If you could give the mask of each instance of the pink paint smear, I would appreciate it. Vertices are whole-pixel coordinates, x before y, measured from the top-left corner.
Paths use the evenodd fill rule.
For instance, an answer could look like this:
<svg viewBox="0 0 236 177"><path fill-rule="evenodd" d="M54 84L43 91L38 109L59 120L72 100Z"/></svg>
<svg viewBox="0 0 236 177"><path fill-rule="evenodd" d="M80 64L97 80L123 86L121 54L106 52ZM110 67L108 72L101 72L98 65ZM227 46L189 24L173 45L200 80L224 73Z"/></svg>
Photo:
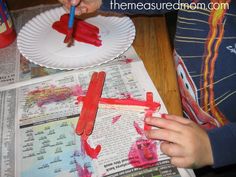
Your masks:
<svg viewBox="0 0 236 177"><path fill-rule="evenodd" d="M88 169L85 165L83 167L76 162L76 168L78 177L91 177L92 175L91 171L90 173Z"/></svg>
<svg viewBox="0 0 236 177"><path fill-rule="evenodd" d="M129 152L128 157L130 163L133 167L146 168L150 167L155 165L158 160L157 150L157 146L155 142L151 140L148 140L140 138L132 145Z"/></svg>
<svg viewBox="0 0 236 177"><path fill-rule="evenodd" d="M123 61L127 64L128 64L134 61L133 60L133 59L128 58L124 60Z"/></svg>
<svg viewBox="0 0 236 177"><path fill-rule="evenodd" d="M119 115L114 117L113 116L112 123L113 124L115 124L121 117L121 115Z"/></svg>
<svg viewBox="0 0 236 177"><path fill-rule="evenodd" d="M140 136L141 134L141 138L139 139L131 146L130 151L128 157L130 164L135 167L147 168L152 166L158 161L157 148L155 141L147 139L143 139L145 138L144 131L139 125L137 122L133 122L135 123L133 124L136 131ZM145 129L145 124L144 127Z"/></svg>
<svg viewBox="0 0 236 177"><path fill-rule="evenodd" d="M50 86L49 88L45 89L39 89L29 92L26 98L26 105L31 106L36 103L38 107L41 107L46 104L63 101L71 97L72 96L79 96L83 94L83 92L81 86L77 85L71 88L69 87L62 87Z"/></svg>
<svg viewBox="0 0 236 177"><path fill-rule="evenodd" d="M137 122L134 122L134 126L136 130L137 133L142 136L144 135L144 130L139 126Z"/></svg>
<svg viewBox="0 0 236 177"><path fill-rule="evenodd" d="M89 170L86 165L83 165L83 168L76 160L76 156L82 156L80 155L84 156L85 155L85 151L83 145L82 147L82 142L81 145L81 149L80 151L76 150L75 150L73 155L75 164L76 166L77 176L80 177L91 177L92 175L91 171L90 173ZM73 131L72 134L74 137L74 141L76 145L76 139L77 133L76 135L75 131ZM71 126L73 130L75 130L74 124L71 125Z"/></svg>

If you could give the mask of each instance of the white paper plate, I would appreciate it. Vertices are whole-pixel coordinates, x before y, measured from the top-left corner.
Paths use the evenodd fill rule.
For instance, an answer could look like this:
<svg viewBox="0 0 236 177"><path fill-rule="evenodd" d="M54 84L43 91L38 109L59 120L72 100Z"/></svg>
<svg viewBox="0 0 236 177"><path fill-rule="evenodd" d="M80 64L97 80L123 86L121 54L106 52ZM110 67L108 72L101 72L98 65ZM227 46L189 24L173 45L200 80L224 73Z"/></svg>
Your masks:
<svg viewBox="0 0 236 177"><path fill-rule="evenodd" d="M133 22L127 17L121 17L111 16L109 17L100 15L86 19L86 21L99 27L102 42L102 46L98 47L80 42L75 41L74 46L68 48L63 42L65 35L56 31L51 27L54 22L59 20L65 12L64 8L60 7L42 13L30 20L20 31L17 40L17 45L19 50L25 58L39 65L56 69L78 69L91 67L110 61L124 52L130 47L135 37L135 28Z"/></svg>

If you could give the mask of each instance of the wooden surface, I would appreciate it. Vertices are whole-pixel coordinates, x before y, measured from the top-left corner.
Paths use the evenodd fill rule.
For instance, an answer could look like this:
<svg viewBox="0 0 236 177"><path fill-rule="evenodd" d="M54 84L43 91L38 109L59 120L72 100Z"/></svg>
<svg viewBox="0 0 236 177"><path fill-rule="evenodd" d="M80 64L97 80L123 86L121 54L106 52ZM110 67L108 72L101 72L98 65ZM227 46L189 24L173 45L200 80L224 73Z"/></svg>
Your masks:
<svg viewBox="0 0 236 177"><path fill-rule="evenodd" d="M176 75L174 67L172 52L168 36L166 25L165 16L155 16L149 17L139 16L137 17L131 17L133 20L136 27L136 38L133 44L136 51L143 61L146 68L150 76L161 96L170 114L182 115L182 112L179 95L176 79ZM39 0L35 1L27 0L8 0L8 5L11 10L32 6L40 4L51 4L58 2L55 0Z"/></svg>
<svg viewBox="0 0 236 177"><path fill-rule="evenodd" d="M136 34L136 38L133 44L135 49L138 54L142 59L147 70L150 76L162 98L166 106L169 113L177 115L182 115L182 111L179 94L176 77L176 70L175 72L173 57L168 35L165 18L164 16L157 16L155 17L134 17L132 18L135 24L137 33Z"/></svg>

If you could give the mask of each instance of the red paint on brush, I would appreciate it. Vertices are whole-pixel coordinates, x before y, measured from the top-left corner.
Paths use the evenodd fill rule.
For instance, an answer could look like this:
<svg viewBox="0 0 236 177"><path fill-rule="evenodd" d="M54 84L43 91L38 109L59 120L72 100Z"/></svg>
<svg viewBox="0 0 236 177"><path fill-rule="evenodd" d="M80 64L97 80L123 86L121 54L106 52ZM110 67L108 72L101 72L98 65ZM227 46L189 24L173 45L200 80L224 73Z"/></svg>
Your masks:
<svg viewBox="0 0 236 177"><path fill-rule="evenodd" d="M85 135L82 135L81 138L81 146L82 144L84 151L85 149L86 154L93 159L97 159L97 157L99 154L101 150L101 145L97 145L96 148L92 148L87 141L88 139L89 138Z"/></svg>
<svg viewBox="0 0 236 177"><path fill-rule="evenodd" d="M64 38L64 43L72 43L73 41L73 28L71 29L67 29L67 33L65 39Z"/></svg>
<svg viewBox="0 0 236 177"><path fill-rule="evenodd" d="M72 36L77 41L86 43L91 44L98 47L102 45L102 41L98 38L100 38L99 33L99 28L82 20L77 19L75 18L74 22L74 26ZM68 32L67 23L68 25L69 15L67 14L65 14L61 16L60 21L57 21L53 23L52 28L59 32L65 34L66 36Z"/></svg>

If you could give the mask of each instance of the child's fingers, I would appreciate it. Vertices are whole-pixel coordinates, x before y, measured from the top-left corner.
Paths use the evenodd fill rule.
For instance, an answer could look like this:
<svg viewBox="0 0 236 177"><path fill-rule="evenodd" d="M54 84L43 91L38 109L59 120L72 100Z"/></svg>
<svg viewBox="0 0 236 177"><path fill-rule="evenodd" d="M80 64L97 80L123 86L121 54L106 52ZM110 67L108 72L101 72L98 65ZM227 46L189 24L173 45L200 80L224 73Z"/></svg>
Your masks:
<svg viewBox="0 0 236 177"><path fill-rule="evenodd" d="M78 15L84 14L88 12L88 9L85 7L80 6L76 8L75 14Z"/></svg>
<svg viewBox="0 0 236 177"><path fill-rule="evenodd" d="M183 130L185 127L185 125L181 123L174 120L169 119L157 118L146 118L145 121L147 124L161 128L162 128L175 131L179 132L183 131Z"/></svg>
<svg viewBox="0 0 236 177"><path fill-rule="evenodd" d="M167 119L170 120L176 121L183 124L189 124L191 120L187 119L186 118L174 115L163 114L162 117Z"/></svg>
<svg viewBox="0 0 236 177"><path fill-rule="evenodd" d="M75 13L75 15L81 15L82 13L80 8L76 8Z"/></svg>
<svg viewBox="0 0 236 177"><path fill-rule="evenodd" d="M171 157L180 157L184 156L183 148L179 145L174 143L164 142L162 142L160 146L162 152L167 155Z"/></svg>
<svg viewBox="0 0 236 177"><path fill-rule="evenodd" d="M190 161L190 160L185 157L171 157L171 164L178 167L179 168L193 168L195 167L194 163Z"/></svg>
<svg viewBox="0 0 236 177"><path fill-rule="evenodd" d="M64 10L68 13L69 13L69 8L65 5L63 5Z"/></svg>
<svg viewBox="0 0 236 177"><path fill-rule="evenodd" d="M180 134L177 132L165 129L150 129L152 130L145 131L145 136L150 139L153 139L162 140L175 143L179 144Z"/></svg>
<svg viewBox="0 0 236 177"><path fill-rule="evenodd" d="M88 8L86 7L81 7L81 13L83 14L88 12Z"/></svg>
<svg viewBox="0 0 236 177"><path fill-rule="evenodd" d="M71 5L75 5L75 6L79 4L81 0L71 0Z"/></svg>

